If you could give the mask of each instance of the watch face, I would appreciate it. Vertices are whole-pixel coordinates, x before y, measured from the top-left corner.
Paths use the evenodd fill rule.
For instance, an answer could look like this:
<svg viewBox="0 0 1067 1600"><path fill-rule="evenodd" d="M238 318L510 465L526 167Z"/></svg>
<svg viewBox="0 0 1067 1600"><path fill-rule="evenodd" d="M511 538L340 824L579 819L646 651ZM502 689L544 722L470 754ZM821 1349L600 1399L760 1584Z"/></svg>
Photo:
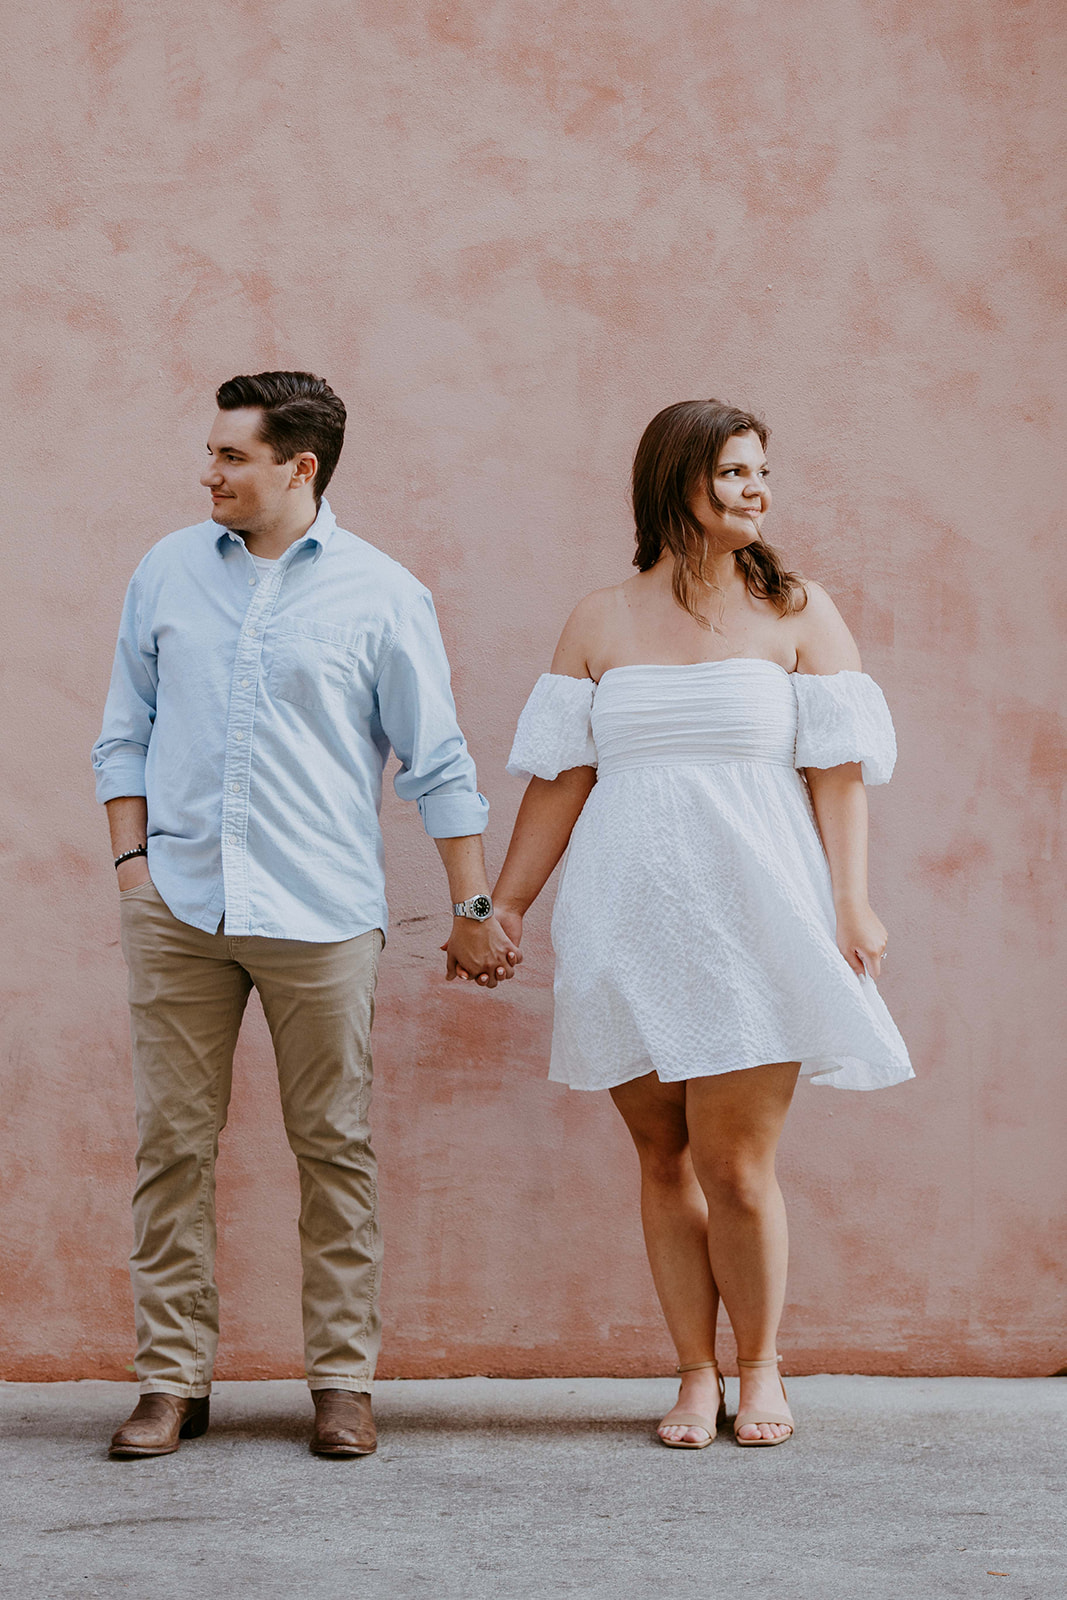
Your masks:
<svg viewBox="0 0 1067 1600"><path fill-rule="evenodd" d="M470 911L473 916L480 919L486 919L492 912L492 903L489 896L483 894L475 897L469 902Z"/></svg>

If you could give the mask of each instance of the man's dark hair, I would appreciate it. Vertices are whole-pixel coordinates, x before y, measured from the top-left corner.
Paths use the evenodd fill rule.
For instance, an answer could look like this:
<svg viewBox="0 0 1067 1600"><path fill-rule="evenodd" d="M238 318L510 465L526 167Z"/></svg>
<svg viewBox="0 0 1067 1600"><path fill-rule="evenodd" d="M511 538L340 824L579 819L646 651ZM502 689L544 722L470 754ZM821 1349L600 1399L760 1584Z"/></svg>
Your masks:
<svg viewBox="0 0 1067 1600"><path fill-rule="evenodd" d="M318 465L312 489L318 504L334 472L343 443L346 420L346 406L324 380L308 372L277 371L235 377L221 385L216 394L217 405L224 411L258 407L264 412L259 436L272 450L275 462L282 464L303 451L314 452Z"/></svg>

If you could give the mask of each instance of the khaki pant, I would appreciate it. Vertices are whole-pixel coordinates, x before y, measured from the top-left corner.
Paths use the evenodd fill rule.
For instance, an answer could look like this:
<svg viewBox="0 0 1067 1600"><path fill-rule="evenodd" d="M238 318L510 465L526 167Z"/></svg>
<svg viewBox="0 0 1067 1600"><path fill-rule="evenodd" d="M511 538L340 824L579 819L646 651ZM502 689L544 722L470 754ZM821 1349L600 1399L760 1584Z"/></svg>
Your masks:
<svg viewBox="0 0 1067 1600"><path fill-rule="evenodd" d="M137 1327L136 1369L141 1391L199 1398L209 1393L218 1335L218 1296L215 1284L215 1160L229 1102L233 1054L244 1008L253 985L259 991L275 1050L285 1128L299 1167L305 1356L309 1385L370 1392L380 1341L378 1299L381 1259L375 1162L368 1125L372 1070L369 1047L378 959L384 939L378 929L343 942L321 943L204 933L176 919L149 882L121 896L122 947L127 961L139 1143L131 1268Z"/></svg>

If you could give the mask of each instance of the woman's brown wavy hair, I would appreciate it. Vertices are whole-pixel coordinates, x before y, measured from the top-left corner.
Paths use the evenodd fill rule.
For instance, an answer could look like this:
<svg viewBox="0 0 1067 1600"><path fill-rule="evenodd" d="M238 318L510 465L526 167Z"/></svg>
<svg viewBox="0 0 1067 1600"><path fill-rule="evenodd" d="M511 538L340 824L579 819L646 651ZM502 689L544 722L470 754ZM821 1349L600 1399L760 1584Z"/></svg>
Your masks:
<svg viewBox="0 0 1067 1600"><path fill-rule="evenodd" d="M674 557L672 586L675 599L701 626L711 626L698 608L708 555L707 536L690 508L694 495L703 484L713 507L723 513L727 509L714 493L714 470L728 438L754 431L765 450L770 432L763 420L751 414L713 399L675 403L658 413L643 433L635 455L632 478L632 494L637 546L633 564L642 572L650 570L668 549ZM733 552L750 594L767 599L781 616L803 610L807 598L801 579L786 569L777 553L758 537L751 545Z"/></svg>

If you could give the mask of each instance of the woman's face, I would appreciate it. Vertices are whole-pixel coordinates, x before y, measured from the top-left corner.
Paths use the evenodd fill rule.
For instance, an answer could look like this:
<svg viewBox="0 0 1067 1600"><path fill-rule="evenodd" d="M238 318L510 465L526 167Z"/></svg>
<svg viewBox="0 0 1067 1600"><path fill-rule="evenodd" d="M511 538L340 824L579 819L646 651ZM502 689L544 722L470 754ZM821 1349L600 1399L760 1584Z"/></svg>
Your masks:
<svg viewBox="0 0 1067 1600"><path fill-rule="evenodd" d="M690 509L707 535L711 547L725 552L743 548L759 537L762 520L771 503L766 456L756 432L749 431L732 437L726 441L715 467L713 487L716 497L727 508L724 514L712 505L706 485L702 484L690 502Z"/></svg>

